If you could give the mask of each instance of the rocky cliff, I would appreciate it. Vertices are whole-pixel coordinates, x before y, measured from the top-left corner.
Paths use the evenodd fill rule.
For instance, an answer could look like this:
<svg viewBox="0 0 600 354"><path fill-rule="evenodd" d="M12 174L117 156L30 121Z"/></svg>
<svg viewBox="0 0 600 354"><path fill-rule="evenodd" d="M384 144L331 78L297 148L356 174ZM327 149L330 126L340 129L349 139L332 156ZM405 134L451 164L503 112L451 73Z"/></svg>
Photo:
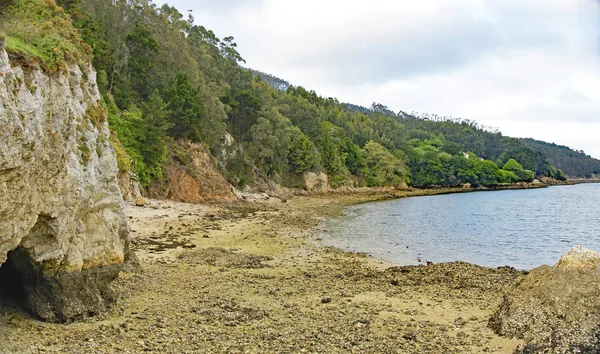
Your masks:
<svg viewBox="0 0 600 354"><path fill-rule="evenodd" d="M10 277L19 281L8 286L22 286L26 306L43 319L54 321L68 321L86 314L102 311L106 305L106 285L118 275L124 261L128 256L128 229L116 177L117 167L115 156L109 141L109 132L91 65L73 64L66 69L50 75L39 70L23 69L11 63L5 50L0 47L0 195L0 263L4 274L11 271Z"/></svg>

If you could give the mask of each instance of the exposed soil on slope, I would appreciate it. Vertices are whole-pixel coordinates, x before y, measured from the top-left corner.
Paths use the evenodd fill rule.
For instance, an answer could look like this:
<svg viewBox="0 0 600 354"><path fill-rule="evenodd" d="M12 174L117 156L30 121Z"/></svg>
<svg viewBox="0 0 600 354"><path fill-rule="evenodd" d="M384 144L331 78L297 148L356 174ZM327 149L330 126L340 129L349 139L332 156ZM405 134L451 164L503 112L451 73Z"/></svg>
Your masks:
<svg viewBox="0 0 600 354"><path fill-rule="evenodd" d="M520 341L498 337L487 327L488 319L502 299L502 291L520 275L512 268L489 269L460 262L416 267L391 267L365 256L320 246L315 228L325 217L338 215L344 205L388 197L383 193L319 197L298 197L283 201L275 198L218 205L197 205L158 201L153 208L128 207L133 245L141 265L141 273L123 273L112 286L121 297L112 312L82 322L65 325L41 323L13 307L0 307L0 352L109 353L130 353L147 352L170 353L225 352L230 353L295 352L328 353L336 352L419 353L512 353Z"/></svg>

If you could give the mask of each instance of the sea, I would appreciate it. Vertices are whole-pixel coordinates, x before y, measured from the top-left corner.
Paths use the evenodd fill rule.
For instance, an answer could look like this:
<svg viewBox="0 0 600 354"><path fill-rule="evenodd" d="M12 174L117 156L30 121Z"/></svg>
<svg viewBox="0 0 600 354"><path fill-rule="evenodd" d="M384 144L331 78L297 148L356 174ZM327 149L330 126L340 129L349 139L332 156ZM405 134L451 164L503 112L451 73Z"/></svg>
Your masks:
<svg viewBox="0 0 600 354"><path fill-rule="evenodd" d="M600 252L600 184L579 184L535 189L503 190L405 198L364 204L348 207L343 216L326 221L320 227L323 243L350 251L365 252L374 257L396 265L410 265L445 262L463 261L488 267L511 266L525 271L539 266L556 264L560 256L576 245Z"/></svg>

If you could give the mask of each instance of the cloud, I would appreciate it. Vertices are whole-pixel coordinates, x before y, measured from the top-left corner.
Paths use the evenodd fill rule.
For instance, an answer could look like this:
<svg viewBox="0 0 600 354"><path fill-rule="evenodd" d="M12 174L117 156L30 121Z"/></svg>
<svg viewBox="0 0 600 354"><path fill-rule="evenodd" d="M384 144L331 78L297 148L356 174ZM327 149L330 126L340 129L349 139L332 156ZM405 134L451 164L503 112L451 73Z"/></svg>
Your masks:
<svg viewBox="0 0 600 354"><path fill-rule="evenodd" d="M301 2L270 0L236 1L204 1L176 0L171 3L181 9L194 8L197 21L221 36L233 35L248 65L316 91L322 95L366 106L379 101L394 110L427 112L473 119L484 125L499 127L506 135L527 136L571 146L600 157L596 128L600 125L600 8L598 0L429 0L425 1L349 0L305 0Z"/></svg>

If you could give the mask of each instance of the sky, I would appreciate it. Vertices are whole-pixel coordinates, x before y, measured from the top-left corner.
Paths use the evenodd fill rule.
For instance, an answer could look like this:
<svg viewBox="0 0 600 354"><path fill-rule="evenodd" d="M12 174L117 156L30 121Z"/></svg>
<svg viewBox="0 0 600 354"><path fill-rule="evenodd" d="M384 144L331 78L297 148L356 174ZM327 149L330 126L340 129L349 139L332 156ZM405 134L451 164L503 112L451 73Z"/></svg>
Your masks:
<svg viewBox="0 0 600 354"><path fill-rule="evenodd" d="M248 67L264 71L324 96L368 107L375 101L395 111L427 113L475 120L482 125L497 128L506 136L528 137L569 146L600 159L600 0L338 0L283 1L279 0L168 0L183 13L191 9L196 23L213 30L218 37L233 36Z"/></svg>

